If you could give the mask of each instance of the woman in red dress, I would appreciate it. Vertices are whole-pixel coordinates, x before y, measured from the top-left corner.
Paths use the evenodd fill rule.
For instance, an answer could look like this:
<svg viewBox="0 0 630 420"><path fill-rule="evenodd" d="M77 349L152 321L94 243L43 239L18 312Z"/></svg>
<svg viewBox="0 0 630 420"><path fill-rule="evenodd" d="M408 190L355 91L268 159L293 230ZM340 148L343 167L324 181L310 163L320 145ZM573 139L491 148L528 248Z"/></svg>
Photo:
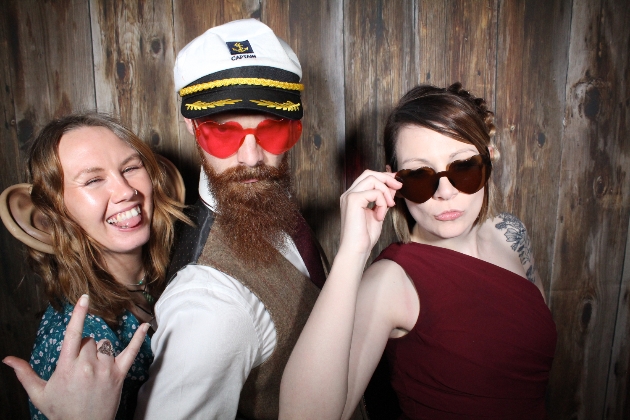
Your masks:
<svg viewBox="0 0 630 420"><path fill-rule="evenodd" d="M328 279L285 369L281 392L281 418L349 419L384 352L389 362L392 387L396 393L404 419L542 419L546 417L544 398L556 342L556 331L534 263L525 226L515 215L495 212L491 171L498 154L490 139L495 130L484 100L474 97L457 83L445 89L420 85L406 94L390 115L385 130L386 173L365 171L341 198L342 223L340 247ZM399 242L390 245L364 273L363 269L379 236L386 213L391 208Z"/></svg>

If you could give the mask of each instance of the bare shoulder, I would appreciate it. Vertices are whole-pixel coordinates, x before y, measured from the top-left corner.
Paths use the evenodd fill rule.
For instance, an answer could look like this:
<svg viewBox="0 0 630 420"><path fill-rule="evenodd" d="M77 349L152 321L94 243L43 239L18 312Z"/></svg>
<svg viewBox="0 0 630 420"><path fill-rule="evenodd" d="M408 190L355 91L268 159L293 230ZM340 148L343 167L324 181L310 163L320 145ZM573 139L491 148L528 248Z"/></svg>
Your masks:
<svg viewBox="0 0 630 420"><path fill-rule="evenodd" d="M543 284L537 270L532 250L530 239L524 224L518 217L509 213L501 213L495 217L489 219L480 227L479 235L486 250L484 260L518 274L533 283L540 291L546 302Z"/></svg>
<svg viewBox="0 0 630 420"><path fill-rule="evenodd" d="M511 250L518 258L525 271L525 275L527 279L534 283L536 275L530 240L527 230L523 222L513 214L505 212L500 214L488 221L486 228L491 230L501 244L507 249Z"/></svg>
<svg viewBox="0 0 630 420"><path fill-rule="evenodd" d="M410 287L414 288L413 283L404 269L397 263L391 260L383 259L372 264L364 273L362 283L378 289L378 293L398 294L403 293L407 293ZM397 299L401 296L393 296Z"/></svg>
<svg viewBox="0 0 630 420"><path fill-rule="evenodd" d="M372 302L371 312L381 310L381 315L389 319L393 329L411 330L417 319L420 305L419 297L414 285L403 268L394 261L383 259L371 265L364 273L360 290L361 299Z"/></svg>
<svg viewBox="0 0 630 420"><path fill-rule="evenodd" d="M405 292L406 286L411 282L403 268L398 264L391 260L383 259L372 264L364 273L361 283L361 289L367 290L377 298L381 300L384 299L391 299L395 300L400 298L400 294Z"/></svg>
<svg viewBox="0 0 630 420"><path fill-rule="evenodd" d="M492 220L496 232L503 236L505 244L509 245L512 250L517 253L522 263L531 257L530 242L525 225L518 217L510 213L501 213Z"/></svg>
<svg viewBox="0 0 630 420"><path fill-rule="evenodd" d="M374 263L365 271L363 279L366 280L370 278L381 279L386 282L391 281L405 280L407 277L403 268L393 260L383 259Z"/></svg>

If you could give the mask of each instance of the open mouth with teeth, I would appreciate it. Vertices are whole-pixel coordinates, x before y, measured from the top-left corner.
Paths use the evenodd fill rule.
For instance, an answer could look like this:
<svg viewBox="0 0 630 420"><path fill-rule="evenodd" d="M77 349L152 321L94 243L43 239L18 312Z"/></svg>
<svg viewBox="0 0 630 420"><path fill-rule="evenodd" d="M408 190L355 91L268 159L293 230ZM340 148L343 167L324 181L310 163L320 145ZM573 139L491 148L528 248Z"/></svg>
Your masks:
<svg viewBox="0 0 630 420"><path fill-rule="evenodd" d="M135 227L140 224L142 220L141 211L140 205L139 205L131 209L117 214L107 219L107 223L115 226L122 229L126 229Z"/></svg>

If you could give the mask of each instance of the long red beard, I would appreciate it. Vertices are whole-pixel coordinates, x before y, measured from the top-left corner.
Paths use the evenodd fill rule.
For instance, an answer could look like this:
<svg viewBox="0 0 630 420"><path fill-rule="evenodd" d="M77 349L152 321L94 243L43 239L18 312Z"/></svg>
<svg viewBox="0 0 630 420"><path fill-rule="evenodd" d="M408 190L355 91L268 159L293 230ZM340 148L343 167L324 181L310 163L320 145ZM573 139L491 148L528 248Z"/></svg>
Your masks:
<svg viewBox="0 0 630 420"><path fill-rule="evenodd" d="M291 180L287 155L285 155L278 168L260 163L255 167L238 166L230 168L218 175L202 157L203 168L208 177L208 186L216 201L215 222L222 227L223 239L232 250L237 258L252 267L267 266L275 262L279 254L285 247L285 235L292 235L296 228L300 210L290 196ZM256 178L258 182L246 183L242 182Z"/></svg>

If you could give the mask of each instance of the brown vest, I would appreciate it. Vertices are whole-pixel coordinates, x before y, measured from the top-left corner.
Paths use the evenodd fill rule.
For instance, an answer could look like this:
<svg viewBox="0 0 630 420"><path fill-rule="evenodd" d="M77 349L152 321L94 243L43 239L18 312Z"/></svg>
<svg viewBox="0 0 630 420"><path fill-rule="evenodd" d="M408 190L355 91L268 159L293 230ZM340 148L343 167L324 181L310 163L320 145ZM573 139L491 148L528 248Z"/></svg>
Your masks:
<svg viewBox="0 0 630 420"><path fill-rule="evenodd" d="M271 356L263 363L252 370L245 383L240 396L239 407L239 414L250 419L262 420L278 418L280 383L284 369L293 348L314 305L320 290L305 276L278 252L278 262L267 268L260 268L253 271L236 258L231 251L221 240L221 226L214 222L202 252L198 260L198 264L211 266L237 279L261 300L274 321L277 337L276 346Z"/></svg>

